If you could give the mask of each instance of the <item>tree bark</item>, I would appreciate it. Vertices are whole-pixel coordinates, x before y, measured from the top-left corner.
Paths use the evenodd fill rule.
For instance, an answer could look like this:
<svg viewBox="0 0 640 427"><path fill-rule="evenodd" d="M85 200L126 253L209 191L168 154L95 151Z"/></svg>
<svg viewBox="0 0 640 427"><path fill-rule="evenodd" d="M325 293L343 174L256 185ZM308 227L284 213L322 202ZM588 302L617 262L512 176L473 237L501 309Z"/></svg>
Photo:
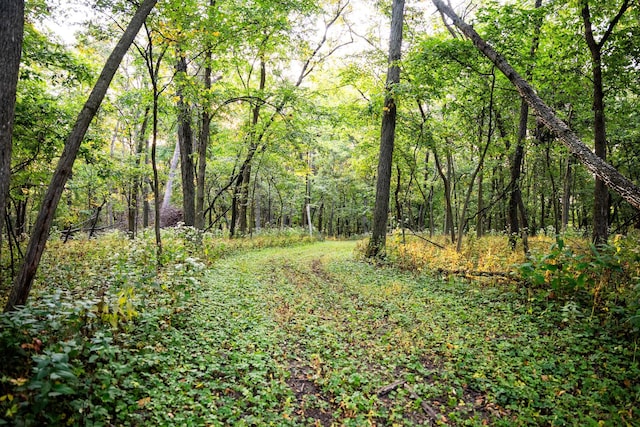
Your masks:
<svg viewBox="0 0 640 427"><path fill-rule="evenodd" d="M83 139L93 118L97 112L111 82L123 58L149 14L158 0L145 0L137 10L119 41L107 60L103 69L90 95L79 114L75 124L65 144L64 149L44 198L36 221L34 225L21 268L13 283L12 289L4 311L13 310L26 303L40 260L44 250L56 209L66 183L72 171L72 167Z"/></svg>
<svg viewBox="0 0 640 427"><path fill-rule="evenodd" d="M150 107L146 106L145 109L142 124L136 139L135 164L136 165L135 176L131 183L131 189L129 193L128 220L128 230L131 239L134 239L136 235L138 222L139 200L139 193L144 182L139 168L146 145L145 143L150 111Z"/></svg>
<svg viewBox="0 0 640 427"><path fill-rule="evenodd" d="M204 214L205 184L206 173L207 149L209 144L210 134L210 126L211 116L209 110L208 100L205 100L202 107L201 126L197 149L198 161L198 166L196 178L197 187L196 192L195 221L194 225L197 229L204 230L204 225L205 221ZM211 66L207 64L204 75L204 84L207 94L211 87L212 82L211 75ZM208 60L211 61L211 50L208 53Z"/></svg>
<svg viewBox="0 0 640 427"><path fill-rule="evenodd" d="M398 63L401 57L401 53L404 7L404 0L393 0L390 37L389 56L388 60L389 64L385 88L386 92L382 121L379 159L377 173L377 181L372 230L372 235L367 248L367 256L371 258L378 256L383 253L386 243L386 239L389 205L391 173L394 147L397 108L393 94L394 87L400 82L400 69Z"/></svg>
<svg viewBox="0 0 640 427"><path fill-rule="evenodd" d="M618 13L610 23L600 42L596 42L593 31L588 0L583 0L583 6L581 12L584 24L585 39L591 55L592 63L593 105L594 118L593 122L594 132L594 144L595 154L604 161L606 161L606 151L607 147L606 136L605 107L602 68L602 48L611 34L616 24L629 7L630 0L624 0ZM606 243L608 236L609 214L609 194L605 181L597 178L595 183L594 196L593 223L592 239L595 244Z"/></svg>
<svg viewBox="0 0 640 427"><path fill-rule="evenodd" d="M0 77L0 125L0 256L2 252L2 233L8 196L11 171L12 145L12 137L15 113L16 93L22 49L24 21L24 0L3 0L0 4L0 48Z"/></svg>
<svg viewBox="0 0 640 427"><path fill-rule="evenodd" d="M452 19L453 23L472 41L477 48L501 70L531 107L535 110L541 120L564 144L575 157L596 177L600 179L611 189L615 191L632 206L640 210L640 188L631 181L625 177L612 166L592 152L564 122L557 117L552 109L546 105L542 99L538 96L532 86L519 75L504 58L500 55L469 25L456 15L454 11L440 0L432 0L436 7Z"/></svg>
<svg viewBox="0 0 640 427"><path fill-rule="evenodd" d="M191 121L191 112L189 107L185 101L182 89L180 84L178 84L177 97L178 95L178 140L180 147L180 160L182 181L183 199L183 221L186 226L194 226L195 222L195 197L193 147L193 133ZM180 52L176 68L177 74L181 74L186 78L187 68L187 64L185 56Z"/></svg>

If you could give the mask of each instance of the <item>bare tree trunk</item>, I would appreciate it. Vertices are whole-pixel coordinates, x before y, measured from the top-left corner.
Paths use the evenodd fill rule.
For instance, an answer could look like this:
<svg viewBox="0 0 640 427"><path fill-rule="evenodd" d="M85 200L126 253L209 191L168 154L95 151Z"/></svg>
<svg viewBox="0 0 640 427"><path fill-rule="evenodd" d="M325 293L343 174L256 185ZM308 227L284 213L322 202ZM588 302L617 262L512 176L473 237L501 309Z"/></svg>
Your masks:
<svg viewBox="0 0 640 427"><path fill-rule="evenodd" d="M206 53L206 61L204 75L205 98L202 106L201 127L197 148L198 162L198 168L196 178L195 222L194 227L200 230L205 230L205 189L206 171L207 151L210 140L210 128L211 116L209 102L210 99L209 94L212 84L212 70L211 66L212 58L212 53L210 43ZM215 0L210 0L209 5L209 13L214 14L213 9L215 6Z"/></svg>
<svg viewBox="0 0 640 427"><path fill-rule="evenodd" d="M238 197L236 202L238 211L240 234L246 234L248 226L247 216L249 201L249 189L251 177L252 163L253 157L258 149L259 141L262 135L262 133L259 138L256 129L260 117L261 103L256 103L251 112L251 118L250 145L247 157L243 165L241 176L242 178L236 191ZM260 78L258 87L259 91L263 91L266 86L266 59L261 55L260 64Z"/></svg>
<svg viewBox="0 0 640 427"><path fill-rule="evenodd" d="M183 209L183 223L188 226L193 226L195 222L195 194L194 177L193 144L194 143L190 109L185 100L179 83L177 93L178 99L178 140L180 147L180 160L182 181ZM181 74L186 78L187 68L186 58L180 52L176 68L177 74Z"/></svg>
<svg viewBox="0 0 640 427"><path fill-rule="evenodd" d="M139 192L144 181L143 180L139 168L144 153L146 137L150 109L147 105L145 108L142 124L136 139L135 163L136 167L135 176L131 183L131 187L129 199L128 214L128 230L131 239L135 238L137 230L139 205Z"/></svg>
<svg viewBox="0 0 640 427"><path fill-rule="evenodd" d="M389 52L389 66L387 74L385 103L384 103L381 134L379 160L377 174L376 196L374 210L372 234L367 250L367 257L376 257L385 250L389 205L391 173L395 138L396 116L396 104L392 93L393 87L400 82L400 69L397 63L401 57L401 53L404 7L404 0L393 0Z"/></svg>
<svg viewBox="0 0 640 427"><path fill-rule="evenodd" d="M438 9L451 18L454 24L473 42L476 47L502 71L528 103L530 107L534 109L543 123L556 134L574 156L593 174L600 179L611 189L615 191L624 199L635 208L640 210L640 188L621 174L613 167L591 151L564 122L557 117L551 108L547 106L530 85L512 68L508 62L480 37L478 33L455 14L452 9L440 0L432 0Z"/></svg>
<svg viewBox="0 0 640 427"><path fill-rule="evenodd" d="M583 18L585 35L585 39L590 51L592 59L592 69L594 125L594 142L595 154L604 161L606 160L606 151L607 147L606 134L605 109L602 68L602 50L618 21L630 6L630 0L624 0L618 14L613 18L601 40L597 43L594 37L588 0L584 0L581 13ZM608 238L609 214L609 193L605 182L601 178L596 178L594 193L593 225L592 240L596 243L606 243Z"/></svg>
<svg viewBox="0 0 640 427"><path fill-rule="evenodd" d="M149 194L150 182L149 177L145 175L142 182L143 213L143 229L149 228L149 215L150 211ZM145 141L145 165L149 165L149 140L148 137Z"/></svg>
<svg viewBox="0 0 640 427"><path fill-rule="evenodd" d="M12 136L15 113L16 93L22 48L24 20L24 0L3 0L0 4L0 54L1 59L0 66L0 104L0 256L2 252L2 233L8 196L11 173L12 143Z"/></svg>
<svg viewBox="0 0 640 427"><path fill-rule="evenodd" d="M396 164L396 187L394 193L394 198L396 213L396 220L402 229L405 226L403 218L403 208L402 204L400 200L401 180L401 169L399 165L400 164Z"/></svg>
<svg viewBox="0 0 640 427"><path fill-rule="evenodd" d="M564 178L563 194L562 199L562 213L561 217L562 231L564 232L568 230L569 215L571 194L572 178L573 156L567 156L567 160Z"/></svg>
<svg viewBox="0 0 640 427"><path fill-rule="evenodd" d="M13 310L17 307L26 303L42 254L44 250L56 209L66 183L69 177L81 143L87 131L91 121L95 115L122 60L148 15L156 4L157 0L145 0L138 9L126 29L122 37L110 55L90 95L78 116L75 124L65 144L64 149L44 198L26 250L25 257L19 273L16 277L6 306L5 311Z"/></svg>
<svg viewBox="0 0 640 427"><path fill-rule="evenodd" d="M203 231L205 222L204 211L205 187L207 152L210 136L210 122L211 118L209 110L208 101L205 100L202 107L201 126L197 149L198 161L198 168L196 178L197 187L196 192L195 220L194 227ZM211 86L212 81L211 76L211 68L208 64L205 68L204 83L207 94ZM211 54L209 50L209 62L211 59Z"/></svg>

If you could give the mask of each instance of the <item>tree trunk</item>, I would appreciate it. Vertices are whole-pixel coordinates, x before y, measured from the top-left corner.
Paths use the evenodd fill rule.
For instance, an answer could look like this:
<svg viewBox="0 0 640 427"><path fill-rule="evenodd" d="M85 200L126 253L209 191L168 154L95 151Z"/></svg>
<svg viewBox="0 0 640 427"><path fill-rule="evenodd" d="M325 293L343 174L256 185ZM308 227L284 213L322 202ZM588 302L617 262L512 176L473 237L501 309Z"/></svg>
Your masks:
<svg viewBox="0 0 640 427"><path fill-rule="evenodd" d="M149 219L150 207L149 198L149 194L150 182L149 177L145 175L142 184L143 211L143 229L146 229L150 225ZM145 165L149 165L149 140L147 137L145 140Z"/></svg>
<svg viewBox="0 0 640 427"><path fill-rule="evenodd" d="M239 229L241 234L246 234L248 227L247 216L249 201L249 189L251 177L251 170L252 160L258 148L259 142L262 138L262 133L258 136L256 129L259 121L261 108L262 104L256 103L252 110L251 120L250 145L246 160L243 166L240 185L236 192L240 196L237 200L238 208ZM260 77L258 89L260 92L264 91L266 84L266 59L261 55L260 64Z"/></svg>
<svg viewBox="0 0 640 427"><path fill-rule="evenodd" d="M42 254L44 250L56 209L66 183L69 177L81 143L87 131L91 121L95 115L122 60L148 15L156 4L157 0L145 0L138 9L126 29L123 35L107 60L103 69L92 91L78 116L75 124L68 138L49 186L42 202L36 222L34 226L20 271L16 277L6 306L5 311L13 310L17 307L26 303Z"/></svg>
<svg viewBox="0 0 640 427"><path fill-rule="evenodd" d="M131 189L129 195L128 218L128 229L130 238L134 240L137 231L139 199L139 192L144 181L143 180L139 168L145 148L146 135L150 110L148 106L145 109L142 124L136 139L135 166L136 164L135 176L131 183Z"/></svg>
<svg viewBox="0 0 640 427"><path fill-rule="evenodd" d="M474 29L455 14L452 9L439 0L432 0L438 9L451 18L453 22L474 44L478 49L500 69L516 88L520 94L536 112L543 123L556 134L574 156L593 174L600 179L611 189L615 191L624 199L636 209L640 209L640 188L621 174L612 166L591 151L564 122L557 117L551 108L547 106L530 85L512 68L508 62L491 47L488 43L484 41Z"/></svg>
<svg viewBox="0 0 640 427"><path fill-rule="evenodd" d="M367 250L367 257L375 257L381 254L385 248L389 205L391 172L395 137L396 115L396 104L393 95L393 88L400 82L400 69L397 63L401 57L401 52L404 6L404 0L393 0L389 52L389 66L387 74L385 103L384 103L381 133L379 160L377 174L376 196L374 208L372 235Z"/></svg>
<svg viewBox="0 0 640 427"><path fill-rule="evenodd" d="M212 84L212 67L211 69L212 55L211 46L209 42L206 54L206 62L204 72L203 81L205 89L204 101L202 105L201 122L201 126L197 149L198 161L198 167L196 177L196 192L194 225L198 230L205 230L205 188L207 151L210 139L210 124L211 120L210 105L210 97L209 95ZM209 5L209 14L213 13L213 9L215 6L215 0L210 0Z"/></svg>
<svg viewBox="0 0 640 427"><path fill-rule="evenodd" d="M207 152L210 136L210 121L211 119L209 110L208 101L205 100L202 107L201 126L197 149L198 161L198 166L196 178L197 187L196 189L195 220L194 225L196 229L204 230L204 225L205 221L204 212L205 186L206 170ZM212 80L211 77L211 68L208 64L205 68L204 83L207 94L211 87ZM211 55L209 51L209 62Z"/></svg>
<svg viewBox="0 0 640 427"><path fill-rule="evenodd" d="M169 173L165 187L164 195L161 207L161 215L164 215L165 212L171 204L171 200L173 189L173 185L178 164L180 157L180 144L176 143L170 165Z"/></svg>
<svg viewBox="0 0 640 427"><path fill-rule="evenodd" d="M402 204L400 200L401 180L401 170L400 166L396 163L396 187L394 193L394 198L396 213L396 220L400 227L404 228L405 226L403 218L403 213Z"/></svg>
<svg viewBox="0 0 640 427"><path fill-rule="evenodd" d="M629 7L630 0L624 1L618 13L610 23L600 42L596 42L594 37L588 0L583 0L582 14L584 25L585 39L589 49L593 63L592 68L594 126L594 145L595 155L604 161L606 160L606 151L607 147L606 136L605 108L602 69L602 48L611 34L616 24ZM593 228L592 237L593 242L597 244L606 243L608 238L609 214L609 195L606 183L601 178L596 178L594 193Z"/></svg>
<svg viewBox="0 0 640 427"><path fill-rule="evenodd" d="M12 143L12 136L15 113L16 93L22 48L24 20L24 0L1 0L0 5L0 49L0 77L0 125L0 261L2 252L2 233L8 196L11 173Z"/></svg>
<svg viewBox="0 0 640 427"><path fill-rule="evenodd" d="M562 202L562 213L561 217L562 231L566 232L568 228L570 208L571 193L572 179L573 156L567 156L567 160L564 179Z"/></svg>
<svg viewBox="0 0 640 427"><path fill-rule="evenodd" d="M525 148L524 144L526 139L529 110L528 105L523 97L521 100L518 133L516 147L510 164L511 184L508 212L509 228L509 242L513 251L516 247L517 236L522 232L523 241L529 240L525 237L528 232L527 228L523 223L521 230L519 218L523 219L522 223L528 222L526 210L521 210L518 216L519 207L524 206L520 184L525 152ZM538 18L535 23L534 34L529 54L529 58L530 62L525 75L526 79L531 79L533 72L535 56L539 43L539 36L542 23L542 19ZM542 0L536 0L534 8L539 9L542 4ZM528 245L524 245L524 251L528 254Z"/></svg>
<svg viewBox="0 0 640 427"><path fill-rule="evenodd" d="M184 99L181 84L178 84L177 94L178 98L178 140L180 147L180 160L182 181L183 203L183 221L186 226L194 226L195 222L195 197L194 174L193 145L193 133L191 121L191 111ZM180 53L176 67L177 74L181 74L186 78L187 68L187 64L185 56Z"/></svg>

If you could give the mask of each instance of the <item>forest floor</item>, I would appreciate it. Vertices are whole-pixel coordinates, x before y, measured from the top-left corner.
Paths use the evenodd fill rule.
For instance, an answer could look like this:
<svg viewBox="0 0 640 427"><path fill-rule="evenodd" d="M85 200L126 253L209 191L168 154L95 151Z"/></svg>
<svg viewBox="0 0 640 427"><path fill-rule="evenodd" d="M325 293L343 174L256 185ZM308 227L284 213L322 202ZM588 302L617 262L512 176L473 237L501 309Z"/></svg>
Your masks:
<svg viewBox="0 0 640 427"><path fill-rule="evenodd" d="M595 314L588 302L557 298L544 288L536 289L518 280L470 279L419 268L398 269L393 262L377 266L361 260L357 242L334 241L310 242L307 236L273 234L249 239L194 238L188 228L165 231L163 268L156 269L154 240L149 236L132 241L115 232L97 239L51 240L29 306L20 311L0 316L0 425L155 426L254 426L567 425L640 425L640 373L637 340L619 323ZM411 258L434 258L412 249ZM485 241L476 244L491 253ZM485 259L473 269L489 264Z"/></svg>
<svg viewBox="0 0 640 427"><path fill-rule="evenodd" d="M145 358L148 369L138 372L147 397L138 400L137 423L159 425L420 425L425 424L476 425L618 425L638 423L638 403L632 395L637 392L638 366L628 349L606 333L576 321L580 314L534 304L524 291L512 285L491 285L454 279L427 277L374 266L354 259L355 243L330 241L293 247L264 249L232 255L216 262L205 274L199 293L176 315Z"/></svg>

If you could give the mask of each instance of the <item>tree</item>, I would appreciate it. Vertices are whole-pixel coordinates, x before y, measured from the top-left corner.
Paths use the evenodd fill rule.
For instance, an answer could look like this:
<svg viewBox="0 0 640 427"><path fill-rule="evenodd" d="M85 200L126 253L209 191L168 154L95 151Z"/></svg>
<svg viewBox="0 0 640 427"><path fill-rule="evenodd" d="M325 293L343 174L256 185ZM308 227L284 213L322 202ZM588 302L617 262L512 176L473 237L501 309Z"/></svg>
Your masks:
<svg viewBox="0 0 640 427"><path fill-rule="evenodd" d="M19 306L26 303L40 260L44 250L56 209L66 183L71 173L72 167L83 139L93 118L96 114L113 78L123 58L149 14L158 0L145 0L139 7L105 64L101 73L92 91L78 116L75 124L65 144L65 148L59 161L44 198L26 250L22 266L14 281L12 289L5 307L5 311L15 310Z"/></svg>
<svg viewBox="0 0 640 427"><path fill-rule="evenodd" d="M593 174L604 182L611 189L617 192L629 203L637 209L640 209L640 188L621 174L612 166L592 152L565 123L556 116L552 109L548 107L535 91L511 66L504 58L500 55L469 25L456 15L454 11L440 0L432 0L434 4L439 10L450 18L456 27L460 29L487 58L493 62L504 74L516 88L520 94L536 112L540 120L553 132L557 135L573 155Z"/></svg>
<svg viewBox="0 0 640 427"><path fill-rule="evenodd" d="M183 201L183 220L186 226L193 226L195 223L195 196L194 173L194 161L193 154L194 138L193 136L191 110L185 99L181 82L178 82L177 94L178 100L177 106L178 112L178 143L180 147L180 161L182 177ZM176 68L176 78L183 80L186 79L187 65L185 54L179 50Z"/></svg>
<svg viewBox="0 0 640 427"><path fill-rule="evenodd" d="M516 148L511 158L510 171L511 178L510 185L508 214L509 212L509 239L512 249L515 250L516 244L517 234L522 232L523 242L523 247L525 254L529 252L527 236L529 232L527 214L522 198L521 185L520 183L525 152L525 141L527 133L527 128L529 116L529 108L524 98L522 98L520 104L520 112ZM530 63L527 67L525 78L529 80L532 78L535 57L539 42L540 28L542 24L542 17L538 16L535 22L534 33L529 54ZM535 0L535 9L540 9L542 5L542 0Z"/></svg>
<svg viewBox="0 0 640 427"><path fill-rule="evenodd" d="M583 0L581 14L583 19L585 40L590 52L592 60L593 108L594 147L596 155L606 161L607 149L607 140L605 114L605 96L603 84L603 48L612 34L615 27L630 6L630 0L624 0L617 13L608 24L604 33L600 40L596 41L589 4L589 0ZM596 178L594 194L594 205L592 238L595 243L606 243L608 236L609 210L609 193L605 182L601 178Z"/></svg>
<svg viewBox="0 0 640 427"><path fill-rule="evenodd" d="M24 0L5 0L0 5L0 17L0 57L2 61L0 65L0 109L0 255L2 243L2 235L11 171L12 143L12 137L15 113L16 94L22 49L24 18Z"/></svg>
<svg viewBox="0 0 640 427"><path fill-rule="evenodd" d="M272 28L268 28L269 32L261 28L259 32L261 38L257 48L256 59L259 63L259 76L257 95L247 97L252 103L250 111L249 130L246 136L248 143L247 153L241 165L237 174L233 179L234 183L230 232L231 236L235 235L236 220L239 224L241 234L246 233L248 224L247 215L249 204L249 190L252 162L256 154L264 152L267 147L267 137L272 126L294 99L293 89L299 89L304 81L315 69L340 48L352 41L345 42L329 48L328 52L323 52L323 48L328 44L328 33L342 15L349 4L349 0L341 0L332 5L332 11L322 11L328 14L325 19L322 37L315 46L310 46L304 41L305 49L301 49L303 55L300 59L302 67L292 88L290 83L286 82L279 99L274 103L268 103L273 106L272 112L264 119L260 119L262 107L269 102L263 98L266 88L268 51L275 49L283 29L287 29L292 24L288 21L291 10L287 10L293 5L279 5L283 10L274 15L276 19ZM246 81L247 89L254 67L253 62L249 67L249 75ZM308 7L303 0L299 7Z"/></svg>
<svg viewBox="0 0 640 427"><path fill-rule="evenodd" d="M396 123L397 109L394 92L395 87L400 81L400 68L398 62L401 58L402 34L404 10L404 0L393 0L389 50L389 65L385 88L385 100L383 110L377 178L376 193L373 222L372 235L367 248L367 257L378 257L384 249L386 243L386 239L390 192L390 186Z"/></svg>

